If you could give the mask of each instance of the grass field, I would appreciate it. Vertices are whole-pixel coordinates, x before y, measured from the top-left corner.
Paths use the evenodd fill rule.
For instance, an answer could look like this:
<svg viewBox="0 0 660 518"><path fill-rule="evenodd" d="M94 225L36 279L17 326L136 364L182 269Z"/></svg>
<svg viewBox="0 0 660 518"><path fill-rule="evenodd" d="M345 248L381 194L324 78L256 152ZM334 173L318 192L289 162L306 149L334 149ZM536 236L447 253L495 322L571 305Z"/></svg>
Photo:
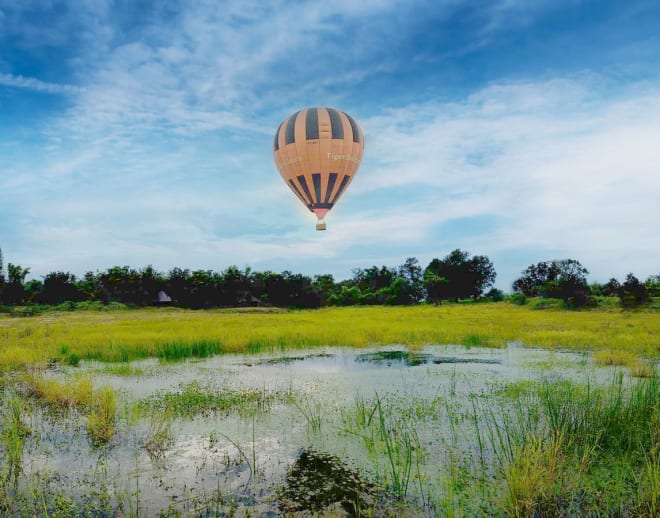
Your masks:
<svg viewBox="0 0 660 518"><path fill-rule="evenodd" d="M259 311L148 309L103 312L89 311L50 313L24 318L0 316L0 369L9 370L26 365L54 360L76 364L81 358L115 362L151 357L172 360L234 352L250 352L330 345L362 347L372 345L400 344L412 347L428 344L461 344L469 346L501 347L514 340L529 346L627 352L632 356L656 357L660 352L660 312L651 310L635 312L616 310L567 311L550 309L537 310L505 303L402 307L358 307L297 311Z"/></svg>
<svg viewBox="0 0 660 518"><path fill-rule="evenodd" d="M501 303L406 307L358 307L295 311L268 309L190 311L172 308L128 310L46 312L32 316L0 315L0 516L257 516L262 512L318 513L323 516L347 515L384 516L660 516L660 311L623 311L616 308L578 311ZM342 354L362 357L348 371ZM513 343L547 350L513 347L497 350Z"/></svg>

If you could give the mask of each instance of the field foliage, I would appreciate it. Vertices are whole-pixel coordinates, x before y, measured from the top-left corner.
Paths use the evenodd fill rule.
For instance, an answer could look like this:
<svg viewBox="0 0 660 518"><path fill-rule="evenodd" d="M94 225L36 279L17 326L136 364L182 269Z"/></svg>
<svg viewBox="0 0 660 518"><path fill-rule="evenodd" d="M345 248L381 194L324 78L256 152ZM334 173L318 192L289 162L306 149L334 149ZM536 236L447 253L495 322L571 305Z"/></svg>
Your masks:
<svg viewBox="0 0 660 518"><path fill-rule="evenodd" d="M87 359L114 362L153 357L168 361L236 352L252 353L266 350L321 346L362 346L400 344L414 347L429 344L454 344L501 347L512 341L539 347L624 351L632 355L654 357L660 352L660 313L650 310L633 312L618 310L571 311L551 309L540 311L503 302L487 304L398 307L356 307L293 311L260 311L148 309L101 312L87 311L52 313L22 318L0 316L0 369L9 370L41 362L63 361L73 365Z"/></svg>

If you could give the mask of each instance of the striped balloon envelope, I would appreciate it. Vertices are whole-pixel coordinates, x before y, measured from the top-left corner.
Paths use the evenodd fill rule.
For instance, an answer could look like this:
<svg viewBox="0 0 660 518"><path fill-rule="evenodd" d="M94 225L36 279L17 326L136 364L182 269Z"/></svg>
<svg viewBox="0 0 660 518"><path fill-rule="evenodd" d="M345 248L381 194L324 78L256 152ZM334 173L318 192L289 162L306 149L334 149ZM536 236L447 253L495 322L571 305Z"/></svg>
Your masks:
<svg viewBox="0 0 660 518"><path fill-rule="evenodd" d="M360 128L355 120L344 112L329 108L306 108L295 113L283 121L278 128L274 140L274 160L283 179L298 198L318 219L317 230L325 230L324 218L337 202L351 182L361 162L364 148L364 138Z"/></svg>

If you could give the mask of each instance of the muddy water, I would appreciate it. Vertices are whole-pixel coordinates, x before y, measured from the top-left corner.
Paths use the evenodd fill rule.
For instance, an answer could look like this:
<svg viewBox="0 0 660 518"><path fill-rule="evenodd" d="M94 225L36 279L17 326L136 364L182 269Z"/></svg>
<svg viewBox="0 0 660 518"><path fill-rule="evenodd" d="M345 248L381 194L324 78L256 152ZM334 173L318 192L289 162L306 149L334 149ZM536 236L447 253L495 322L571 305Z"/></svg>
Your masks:
<svg viewBox="0 0 660 518"><path fill-rule="evenodd" d="M434 514L430 494L440 493L449 452L462 448L475 458L485 455L473 447L480 430L474 419L502 385L513 381L557 379L598 382L611 379L612 369L594 367L587 354L526 349L513 344L504 349L450 346L430 346L413 352L399 346L374 349L327 348L265 355L224 355L201 361L163 364L151 360L131 363L141 374L137 376L119 376L103 373L104 364L83 361L79 367L55 367L48 375L63 379L86 372L92 374L95 386L110 384L120 395L120 415L113 445L101 449L91 447L85 431L84 418L74 415L52 416L37 408L31 415L32 430L23 458L23 475L26 486L38 484L73 495L78 502L88 498L110 499L109 507L129 514L156 515L160 512L248 514L252 516L274 516L282 512L331 512L350 516L368 508L384 515L394 506L392 492L404 497L408 511L399 509L393 514ZM256 412L243 412L239 409L173 418L166 449L150 454L144 446L158 425L158 417L136 416L130 409L140 400L179 390L195 381L210 392L257 390L276 395L270 407ZM414 471L403 486L383 438L377 434L379 418L392 437L413 441Z"/></svg>

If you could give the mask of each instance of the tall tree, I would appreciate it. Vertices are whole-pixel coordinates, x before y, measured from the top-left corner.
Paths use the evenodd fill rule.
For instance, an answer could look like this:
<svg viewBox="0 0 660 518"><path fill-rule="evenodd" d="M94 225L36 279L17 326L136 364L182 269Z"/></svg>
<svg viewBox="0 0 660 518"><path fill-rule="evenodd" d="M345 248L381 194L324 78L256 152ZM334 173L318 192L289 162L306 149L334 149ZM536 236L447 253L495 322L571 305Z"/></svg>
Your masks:
<svg viewBox="0 0 660 518"><path fill-rule="evenodd" d="M40 303L53 305L68 301L76 302L84 300L85 295L78 287L75 282L76 280L75 276L69 272L58 272L50 272L45 276L39 293L36 298Z"/></svg>
<svg viewBox="0 0 660 518"><path fill-rule="evenodd" d="M24 285L26 276L29 274L30 268L24 268L19 265L8 263L7 268L7 281L4 287L3 294L4 303L11 305L20 305L24 303L26 299L26 294Z"/></svg>
<svg viewBox="0 0 660 518"><path fill-rule="evenodd" d="M4 275L4 267L2 250L0 247L0 305L4 304L4 286L5 282Z"/></svg>
<svg viewBox="0 0 660 518"><path fill-rule="evenodd" d="M621 284L618 294L623 307L630 308L637 307L644 304L648 301L648 293L645 285L640 282L638 278L631 273L629 273L626 277L625 281Z"/></svg>
<svg viewBox="0 0 660 518"><path fill-rule="evenodd" d="M474 256L470 259L469 252L456 249L441 260L433 259L426 268L424 278L428 293L428 285L432 278L431 274L438 279L445 279L446 285L442 288L443 298L450 298L456 300L468 298L477 299L485 289L493 285L496 275L493 264L487 256Z"/></svg>
<svg viewBox="0 0 660 518"><path fill-rule="evenodd" d="M531 265L522 272L522 276L514 281L512 286L514 291L520 292L528 296L542 296L552 298L560 298L571 304L578 306L586 304L589 299L589 289L586 276L589 272L579 261L571 259L540 262L535 265Z"/></svg>
<svg viewBox="0 0 660 518"><path fill-rule="evenodd" d="M660 274L652 275L647 278L644 284L646 288L649 297L660 297Z"/></svg>
<svg viewBox="0 0 660 518"><path fill-rule="evenodd" d="M424 273L417 258L413 257L409 257L405 261L398 269L398 276L406 280L409 292L408 296L411 301L405 303L413 303L420 302L424 297L424 287L423 283L424 277Z"/></svg>
<svg viewBox="0 0 660 518"><path fill-rule="evenodd" d="M542 294L548 282L553 281L559 276L559 269L556 261L544 261L528 267L522 272L522 276L514 281L512 287L514 291L522 293L527 296L538 296Z"/></svg>

